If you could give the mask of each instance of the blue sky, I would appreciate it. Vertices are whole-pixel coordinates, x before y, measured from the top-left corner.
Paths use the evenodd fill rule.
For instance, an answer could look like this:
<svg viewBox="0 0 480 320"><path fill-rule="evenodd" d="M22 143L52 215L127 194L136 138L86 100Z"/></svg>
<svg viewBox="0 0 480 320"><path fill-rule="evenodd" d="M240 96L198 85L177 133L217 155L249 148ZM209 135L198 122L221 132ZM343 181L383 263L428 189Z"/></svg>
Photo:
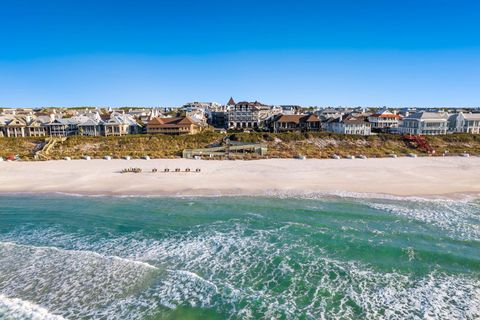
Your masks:
<svg viewBox="0 0 480 320"><path fill-rule="evenodd" d="M178 105L188 101L216 101L224 103L230 98L256 100L278 104L374 106L480 106L480 2L463 0L412 0L250 1L183 0L157 1L98 1L1 0L0 5L0 106L75 106L79 105L118 106L165 106Z"/></svg>

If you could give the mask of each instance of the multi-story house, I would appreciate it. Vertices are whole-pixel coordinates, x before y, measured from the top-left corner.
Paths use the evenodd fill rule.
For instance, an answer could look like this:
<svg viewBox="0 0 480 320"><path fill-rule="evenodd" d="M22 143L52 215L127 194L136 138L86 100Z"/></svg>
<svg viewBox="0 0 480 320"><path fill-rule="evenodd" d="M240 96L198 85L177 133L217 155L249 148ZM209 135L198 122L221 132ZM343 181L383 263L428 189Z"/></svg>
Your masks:
<svg viewBox="0 0 480 320"><path fill-rule="evenodd" d="M170 117L164 118L158 117L153 119L148 122L147 127L147 134L167 134L171 135L190 134L194 134L202 131L203 127L202 123L197 122L192 118L187 116L185 117Z"/></svg>
<svg viewBox="0 0 480 320"><path fill-rule="evenodd" d="M444 112L435 112L421 111L410 115L404 118L398 128L398 132L402 134L425 135L441 135L447 133L448 125L448 114Z"/></svg>
<svg viewBox="0 0 480 320"><path fill-rule="evenodd" d="M105 135L105 133L104 126L102 121L94 118L89 118L84 121L79 123L78 126L78 135L85 136L101 136Z"/></svg>
<svg viewBox="0 0 480 320"><path fill-rule="evenodd" d="M4 116L0 116L0 137L4 137L5 135L5 127L7 119Z"/></svg>
<svg viewBox="0 0 480 320"><path fill-rule="evenodd" d="M30 120L27 116L19 116L17 115L12 118L4 123L3 128L4 136L7 137L24 137L28 136L27 125L29 124Z"/></svg>
<svg viewBox="0 0 480 320"><path fill-rule="evenodd" d="M460 112L451 116L452 120L451 126L451 131L461 133L465 133L480 134L480 113L468 113Z"/></svg>
<svg viewBox="0 0 480 320"><path fill-rule="evenodd" d="M301 107L297 105L281 105L280 108L282 109L281 113L285 115L292 115L299 114L299 112L301 109Z"/></svg>
<svg viewBox="0 0 480 320"><path fill-rule="evenodd" d="M105 136L121 136L129 134L137 134L141 132L141 127L135 120L132 116L122 113L114 112L110 114L110 118L103 121L104 133Z"/></svg>
<svg viewBox="0 0 480 320"><path fill-rule="evenodd" d="M371 130L374 132L387 132L394 128L398 127L400 122L402 118L400 115L394 114L386 109L385 109L372 115L368 116L368 120L371 125Z"/></svg>
<svg viewBox="0 0 480 320"><path fill-rule="evenodd" d="M26 128L27 132L27 136L32 137L43 137L48 135L48 129L45 125L45 123L42 118L36 118L34 119L29 121Z"/></svg>
<svg viewBox="0 0 480 320"><path fill-rule="evenodd" d="M281 113L281 108L273 108L270 106L261 103L257 101L253 102L240 102L232 105L233 99L229 101L227 114L228 120L228 128L233 129L259 129L263 127L267 119L277 114Z"/></svg>
<svg viewBox="0 0 480 320"><path fill-rule="evenodd" d="M49 123L44 125L46 125L47 126L49 135L52 136L58 136L62 137L76 135L78 134L78 122L73 119L69 118L63 118L61 119L55 119Z"/></svg>
<svg viewBox="0 0 480 320"><path fill-rule="evenodd" d="M322 119L328 120L329 119L339 118L346 114L349 114L354 111L350 109L340 108L334 109L336 108L325 108L317 111L317 115Z"/></svg>
<svg viewBox="0 0 480 320"><path fill-rule="evenodd" d="M327 120L324 127L326 131L342 134L361 135L371 135L371 129L370 124L365 116L344 115L338 118L332 118Z"/></svg>

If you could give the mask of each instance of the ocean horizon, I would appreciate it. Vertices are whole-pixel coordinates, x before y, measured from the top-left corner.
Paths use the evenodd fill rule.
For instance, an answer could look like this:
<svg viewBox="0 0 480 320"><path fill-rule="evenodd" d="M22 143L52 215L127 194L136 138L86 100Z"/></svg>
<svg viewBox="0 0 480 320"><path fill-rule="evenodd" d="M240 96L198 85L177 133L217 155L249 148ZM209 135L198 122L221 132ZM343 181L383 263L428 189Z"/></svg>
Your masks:
<svg viewBox="0 0 480 320"><path fill-rule="evenodd" d="M461 199L406 197L344 194L295 197L289 196L165 197L117 196L75 196L64 194L2 194L0 198L0 318L11 319L406 319L479 319L480 313L480 199L472 196Z"/></svg>

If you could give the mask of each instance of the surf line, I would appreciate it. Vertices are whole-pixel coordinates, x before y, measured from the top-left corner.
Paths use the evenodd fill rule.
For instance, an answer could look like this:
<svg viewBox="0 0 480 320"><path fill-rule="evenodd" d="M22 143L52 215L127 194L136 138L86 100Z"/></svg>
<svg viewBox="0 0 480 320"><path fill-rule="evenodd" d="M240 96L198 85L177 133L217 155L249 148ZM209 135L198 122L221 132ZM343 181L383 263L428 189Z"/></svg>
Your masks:
<svg viewBox="0 0 480 320"><path fill-rule="evenodd" d="M9 247L9 246L37 250L48 250L55 251L66 254L70 255L79 254L85 254L93 256L98 258L107 260L110 259L120 261L145 267L146 268L154 270L159 270L161 269L146 262L135 260L130 259L112 255L103 255L99 253L93 251L85 250L69 250L56 247L52 246L35 246L31 245L19 244L14 242L10 242L0 241L0 246Z"/></svg>

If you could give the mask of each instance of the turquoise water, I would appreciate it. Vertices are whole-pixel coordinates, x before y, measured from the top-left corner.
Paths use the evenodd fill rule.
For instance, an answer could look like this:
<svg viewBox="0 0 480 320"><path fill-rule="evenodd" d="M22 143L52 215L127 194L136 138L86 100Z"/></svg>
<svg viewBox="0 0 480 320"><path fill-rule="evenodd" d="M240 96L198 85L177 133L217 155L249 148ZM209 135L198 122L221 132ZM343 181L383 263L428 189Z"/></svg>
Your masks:
<svg viewBox="0 0 480 320"><path fill-rule="evenodd" d="M478 319L480 315L480 200L458 201L390 198L377 199L322 196L312 199L238 197L194 198L37 196L0 196L0 318L13 319L214 319Z"/></svg>

